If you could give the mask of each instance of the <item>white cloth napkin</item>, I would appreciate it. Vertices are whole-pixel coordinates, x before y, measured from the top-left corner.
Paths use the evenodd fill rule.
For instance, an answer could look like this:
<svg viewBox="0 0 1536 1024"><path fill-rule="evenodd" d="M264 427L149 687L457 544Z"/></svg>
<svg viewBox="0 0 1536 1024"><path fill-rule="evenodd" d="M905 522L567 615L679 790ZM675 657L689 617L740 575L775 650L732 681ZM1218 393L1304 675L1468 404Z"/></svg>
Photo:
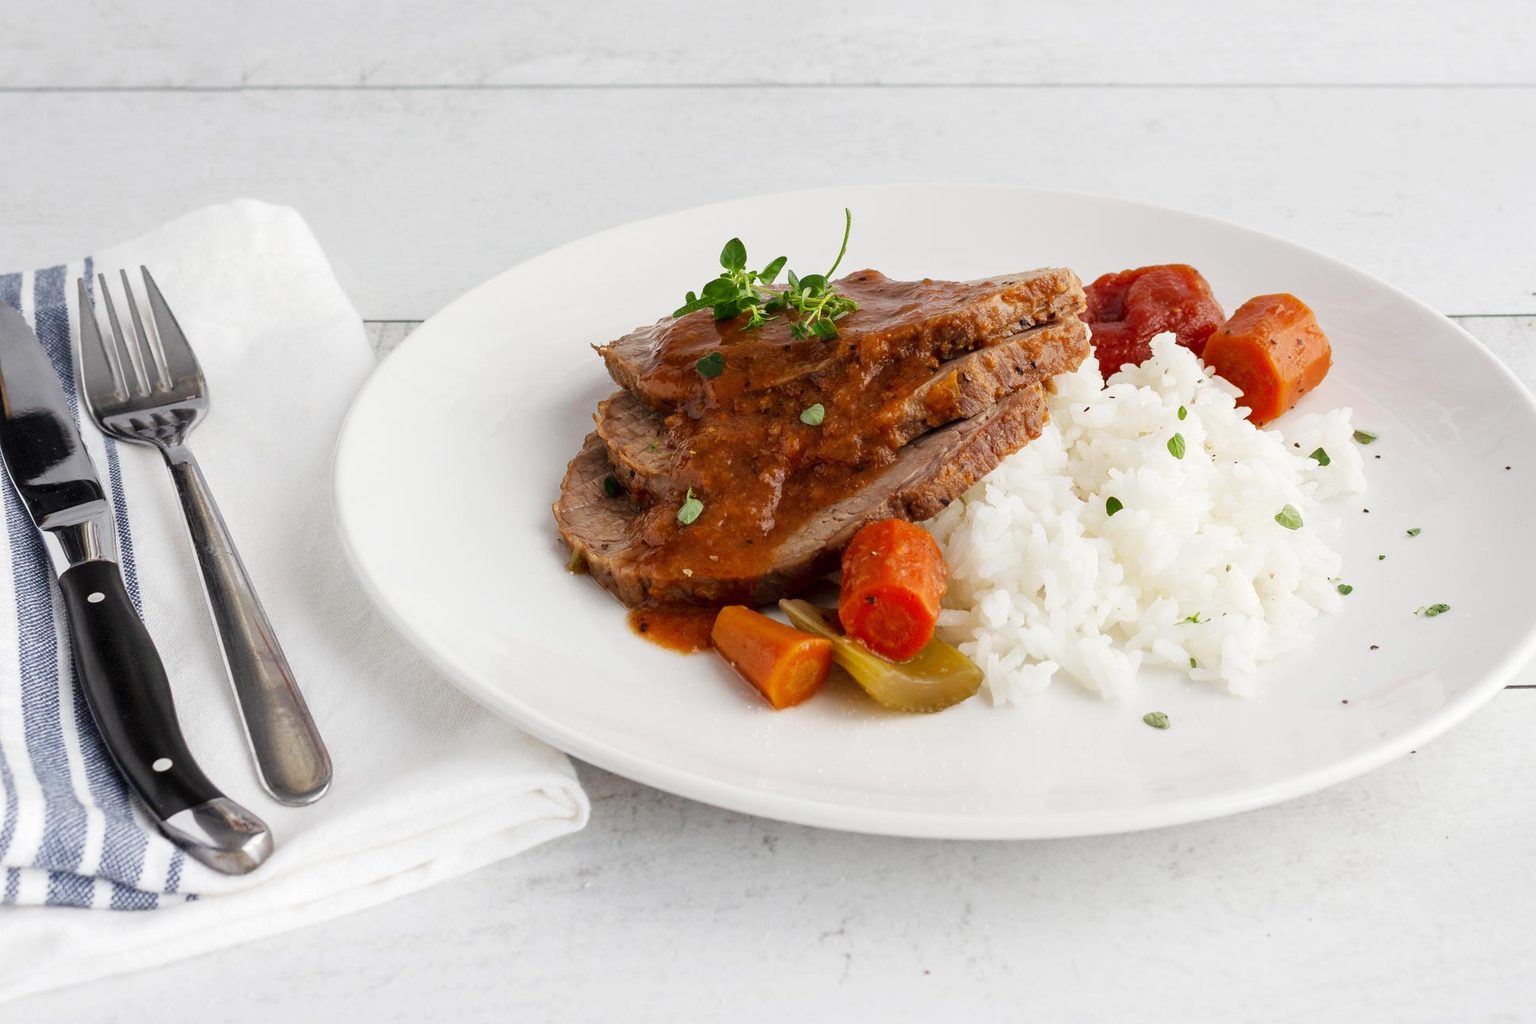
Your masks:
<svg viewBox="0 0 1536 1024"><path fill-rule="evenodd" d="M0 869L0 999L181 958L344 914L426 887L584 826L589 807L566 757L510 727L458 694L384 626L346 566L332 520L330 472L333 443L347 406L374 363L361 325L306 224L290 209L243 201L201 210L80 264L0 277L0 299L20 307L65 375L77 330L75 278L101 271L119 288L118 269L148 265L195 348L209 383L212 413L190 438L332 754L336 773L330 794L310 808L282 808L261 791L243 738L172 485L157 452L108 441L88 423L81 429L101 477L116 494L125 573L168 669L187 741L210 778L272 826L278 848L266 865L246 877L226 877L182 856L132 804L105 760L74 681L56 588L36 585L40 554L28 522L4 483L6 530L0 537L0 637L22 637L19 646L0 641Z"/></svg>

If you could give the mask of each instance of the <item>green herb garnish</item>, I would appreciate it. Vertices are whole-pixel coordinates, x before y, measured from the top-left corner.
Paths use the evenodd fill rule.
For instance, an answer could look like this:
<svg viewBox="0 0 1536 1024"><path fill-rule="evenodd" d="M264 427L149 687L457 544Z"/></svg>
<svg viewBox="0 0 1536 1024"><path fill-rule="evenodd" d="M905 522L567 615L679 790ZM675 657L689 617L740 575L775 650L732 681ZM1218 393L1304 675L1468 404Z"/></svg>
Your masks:
<svg viewBox="0 0 1536 1024"><path fill-rule="evenodd" d="M815 337L829 339L837 336L836 320L858 309L858 303L845 296L838 295L832 286L831 278L845 255L851 230L851 211L845 208L845 231L838 255L827 273L799 278L791 270L787 274L788 287L783 294L783 302L801 314L791 326L791 334L797 338Z"/></svg>
<svg viewBox="0 0 1536 1024"><path fill-rule="evenodd" d="M1175 433L1167 443L1167 448L1171 455L1177 459L1182 459L1186 452L1186 443L1181 433Z"/></svg>
<svg viewBox="0 0 1536 1024"><path fill-rule="evenodd" d="M1417 537L1421 532L1421 528L1416 527L1407 529L1406 533L1408 537Z"/></svg>
<svg viewBox="0 0 1536 1024"><path fill-rule="evenodd" d="M1187 416L1187 408L1181 405L1178 409L1176 414L1178 421L1184 421Z"/></svg>
<svg viewBox="0 0 1536 1024"><path fill-rule="evenodd" d="M1201 618L1201 613L1197 611L1183 620L1184 623L1193 624L1201 624L1210 620Z"/></svg>
<svg viewBox="0 0 1536 1024"><path fill-rule="evenodd" d="M746 268L746 248L739 238L731 238L723 248L718 261L724 269L719 276L706 283L697 294L691 290L685 295L685 304L674 311L673 316L680 317L705 308L711 309L715 320L728 320L745 311L750 314L746 328L757 327L768 320L770 311L764 307L778 297L766 287L772 284L787 261L786 257L778 257L758 272Z"/></svg>
<svg viewBox="0 0 1536 1024"><path fill-rule="evenodd" d="M1294 530L1298 529L1304 524L1301 516L1294 506L1287 504L1274 518L1277 523L1287 529Z"/></svg>
<svg viewBox="0 0 1536 1024"><path fill-rule="evenodd" d="M1378 439L1378 435L1374 433L1362 430L1355 430L1353 434L1354 440L1363 445L1367 445L1374 442Z"/></svg>
<svg viewBox="0 0 1536 1024"><path fill-rule="evenodd" d="M859 308L855 301L836 292L829 280L845 255L851 230L851 211L845 209L845 231L837 258L826 273L797 277L793 271L787 271L787 287L779 292L770 288L787 264L787 257L779 256L760 270L747 269L747 250L739 238L729 240L720 253L721 274L708 282L697 293L689 291L682 306L673 312L673 317L681 317L708 307L716 321L729 320L746 312L748 319L743 329L757 328L787 308L800 314L791 325L791 334L797 338L815 337L829 339L837 336L836 320Z"/></svg>
<svg viewBox="0 0 1536 1024"><path fill-rule="evenodd" d="M1319 466L1327 466L1331 464L1331 459L1324 448L1320 447L1311 453L1309 457L1317 462Z"/></svg>
<svg viewBox="0 0 1536 1024"><path fill-rule="evenodd" d="M678 510L676 518L683 525L690 525L698 518L703 511L704 507L702 502L694 496L690 487L686 494L685 500Z"/></svg>
<svg viewBox="0 0 1536 1024"><path fill-rule="evenodd" d="M799 418L802 423L812 426L820 426L825 420L825 408L820 402L808 407L801 412Z"/></svg>
<svg viewBox="0 0 1536 1024"><path fill-rule="evenodd" d="M1197 661L1195 657L1191 656L1189 659L1189 667L1193 669L1197 668Z"/></svg>
<svg viewBox="0 0 1536 1024"><path fill-rule="evenodd" d="M1169 719L1166 713L1159 711L1150 712L1143 716L1143 722L1150 727L1161 730L1165 730L1169 728Z"/></svg>
<svg viewBox="0 0 1536 1024"><path fill-rule="evenodd" d="M604 478L602 485L605 493L609 498L618 497L622 492L622 488L615 476L609 475Z"/></svg>
<svg viewBox="0 0 1536 1024"><path fill-rule="evenodd" d="M1436 603L1426 607L1422 607L1416 610L1415 614L1422 615L1427 618L1436 617L1450 610L1450 605L1443 603Z"/></svg>
<svg viewBox="0 0 1536 1024"><path fill-rule="evenodd" d="M1341 583L1337 585L1337 592L1342 595L1349 595L1353 590L1352 585Z"/></svg>
<svg viewBox="0 0 1536 1024"><path fill-rule="evenodd" d="M1106 502L1106 513L1108 517L1111 517L1124 508L1123 503L1116 497L1110 496Z"/></svg>
<svg viewBox="0 0 1536 1024"><path fill-rule="evenodd" d="M1380 561L1385 560L1386 556L1385 554L1379 554L1378 557L1378 561Z"/></svg>
<svg viewBox="0 0 1536 1024"><path fill-rule="evenodd" d="M713 351L698 360L695 365L700 376L707 379L717 378L723 371L725 367L725 358L722 352Z"/></svg>

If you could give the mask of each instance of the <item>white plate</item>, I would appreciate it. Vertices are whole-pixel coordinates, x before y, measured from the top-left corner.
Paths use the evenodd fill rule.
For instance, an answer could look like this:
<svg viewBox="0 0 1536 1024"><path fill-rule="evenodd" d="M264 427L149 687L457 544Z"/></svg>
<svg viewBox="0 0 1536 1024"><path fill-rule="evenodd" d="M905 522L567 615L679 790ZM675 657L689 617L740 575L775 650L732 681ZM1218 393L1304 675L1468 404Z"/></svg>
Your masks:
<svg viewBox="0 0 1536 1024"><path fill-rule="evenodd" d="M395 624L475 699L572 755L653 786L748 813L832 828L921 836L1036 838L1124 831L1207 818L1292 798L1366 771L1425 743L1487 700L1531 654L1536 610L1536 548L1528 542L1536 463L1536 408L1525 389L1475 340L1433 310L1350 266L1269 236L1189 214L1103 198L995 187L852 187L728 202L623 226L559 248L496 276L421 326L376 372L352 408L338 444L336 498L340 528L365 587ZM1105 705L1060 681L1028 707L995 709L976 699L934 716L886 715L855 693L826 693L796 709L774 713L713 656L679 657L628 632L623 608L587 578L567 575L549 507L610 382L591 346L658 318L713 273L722 241L738 234L756 259L788 252L797 266L816 266L833 256L845 204L855 212L846 270L873 266L895 277L971 278L1047 265L1070 265L1086 279L1126 267L1179 260L1201 268L1228 311L1253 294L1290 290L1312 304L1335 346L1335 369L1303 408L1353 406L1357 425L1380 433L1367 461L1369 497L1339 510L1338 544L1354 592L1304 653L1269 666L1255 701L1147 673L1139 700ZM1174 726L1162 733L1140 723L1147 710L1166 710ZM1435 620L1412 614L1434 601L1452 608Z"/></svg>

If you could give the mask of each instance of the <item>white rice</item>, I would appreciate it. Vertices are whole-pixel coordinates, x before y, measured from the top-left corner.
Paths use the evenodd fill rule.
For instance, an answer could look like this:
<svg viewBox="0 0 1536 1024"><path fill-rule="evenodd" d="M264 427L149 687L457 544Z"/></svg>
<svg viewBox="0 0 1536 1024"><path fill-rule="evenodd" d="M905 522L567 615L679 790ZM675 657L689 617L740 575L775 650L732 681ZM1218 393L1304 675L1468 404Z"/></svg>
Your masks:
<svg viewBox="0 0 1536 1024"><path fill-rule="evenodd" d="M1141 666L1163 665L1239 694L1252 694L1261 664L1307 641L1313 620L1340 607L1341 558L1322 538L1330 524L1323 501L1366 491L1362 463L1347 408L1318 415L1286 415L1269 431L1254 427L1235 403L1236 388L1207 371L1194 355L1165 334L1153 340L1153 357L1140 367L1125 367L1101 387L1097 363L1090 358L1077 372L1057 377L1046 430L928 524L947 556L951 574L939 631L981 666L992 703L1016 702L1047 687L1058 673L1109 699L1131 696ZM1292 531L1275 520L1286 504L1298 510L1304 525ZM1168 446L1175 433L1185 440L1186 454L1175 459ZM1112 496L1124 505L1112 518L1105 507ZM1324 448L1331 462L1323 467L1310 454Z"/></svg>

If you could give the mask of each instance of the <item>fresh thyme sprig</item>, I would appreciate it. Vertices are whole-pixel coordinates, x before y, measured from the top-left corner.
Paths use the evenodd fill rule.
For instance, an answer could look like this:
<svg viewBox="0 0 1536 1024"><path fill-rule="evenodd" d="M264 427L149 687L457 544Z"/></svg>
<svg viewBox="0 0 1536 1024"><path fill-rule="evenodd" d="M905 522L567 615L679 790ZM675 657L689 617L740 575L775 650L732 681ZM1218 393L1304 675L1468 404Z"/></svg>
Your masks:
<svg viewBox="0 0 1536 1024"><path fill-rule="evenodd" d="M787 285L781 292L770 288L787 265L787 257L779 256L760 270L748 270L746 248L738 237L728 241L719 255L723 273L705 284L697 293L690 291L685 295L685 304L672 313L675 318L708 308L716 321L732 319L745 313L749 317L743 329L757 328L787 308L799 314L789 327L795 338L815 337L829 339L837 336L836 320L858 309L857 301L836 292L831 279L846 253L851 230L851 211L845 208L845 230L836 260L825 274L812 274L800 279L792 270L787 273Z"/></svg>
<svg viewBox="0 0 1536 1024"><path fill-rule="evenodd" d="M685 304L674 311L673 316L680 317L705 308L711 308L716 321L731 319L746 311L752 317L747 327L756 327L767 320L771 311L764 308L780 299L778 294L768 289L787 262L787 257L778 257L760 271L746 269L746 248L739 238L733 238L725 244L719 258L724 271L717 277L706 283L698 293L690 291L686 294Z"/></svg>

